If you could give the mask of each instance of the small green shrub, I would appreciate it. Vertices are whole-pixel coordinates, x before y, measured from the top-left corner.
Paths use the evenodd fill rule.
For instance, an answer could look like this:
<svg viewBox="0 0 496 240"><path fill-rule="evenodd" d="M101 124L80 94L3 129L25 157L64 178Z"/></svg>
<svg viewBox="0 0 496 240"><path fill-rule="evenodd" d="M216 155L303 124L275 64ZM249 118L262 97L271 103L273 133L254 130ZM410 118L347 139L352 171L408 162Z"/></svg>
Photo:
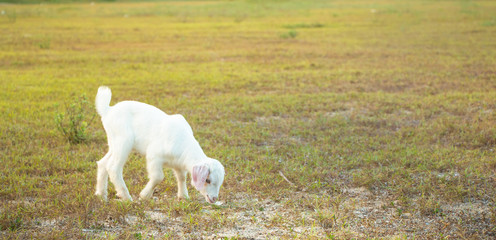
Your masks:
<svg viewBox="0 0 496 240"><path fill-rule="evenodd" d="M83 94L72 103L70 105L66 105L66 109L65 113L56 112L55 119L56 126L58 131L72 144L78 144L87 141L89 137L87 133L87 128L94 118L95 114L92 108L89 103L87 98L85 94Z"/></svg>

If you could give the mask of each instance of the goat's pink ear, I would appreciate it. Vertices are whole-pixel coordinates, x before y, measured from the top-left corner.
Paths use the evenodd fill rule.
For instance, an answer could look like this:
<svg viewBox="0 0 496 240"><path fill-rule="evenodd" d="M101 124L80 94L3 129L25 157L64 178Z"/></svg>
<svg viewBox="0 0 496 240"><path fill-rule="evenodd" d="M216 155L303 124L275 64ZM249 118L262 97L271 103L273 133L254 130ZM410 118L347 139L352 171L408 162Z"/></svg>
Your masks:
<svg viewBox="0 0 496 240"><path fill-rule="evenodd" d="M204 187L207 177L208 179L209 173L209 168L205 165L199 165L193 167L192 174L193 183L195 187L198 191L202 191Z"/></svg>

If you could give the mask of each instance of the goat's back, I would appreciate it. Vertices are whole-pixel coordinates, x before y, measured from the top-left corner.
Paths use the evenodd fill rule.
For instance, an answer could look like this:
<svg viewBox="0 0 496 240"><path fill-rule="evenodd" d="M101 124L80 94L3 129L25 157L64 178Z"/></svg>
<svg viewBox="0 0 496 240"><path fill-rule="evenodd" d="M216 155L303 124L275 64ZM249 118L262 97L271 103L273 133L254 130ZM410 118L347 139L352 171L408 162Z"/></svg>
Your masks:
<svg viewBox="0 0 496 240"><path fill-rule="evenodd" d="M178 114L174 115L169 115L156 107L151 105L135 101L122 101L111 107L106 116L102 120L105 129L109 138L115 139L131 139L133 144L133 148L144 154L152 148L161 149L167 152L175 151L170 148L178 148L194 138L191 128L183 116ZM111 143L112 139L109 139L109 143Z"/></svg>

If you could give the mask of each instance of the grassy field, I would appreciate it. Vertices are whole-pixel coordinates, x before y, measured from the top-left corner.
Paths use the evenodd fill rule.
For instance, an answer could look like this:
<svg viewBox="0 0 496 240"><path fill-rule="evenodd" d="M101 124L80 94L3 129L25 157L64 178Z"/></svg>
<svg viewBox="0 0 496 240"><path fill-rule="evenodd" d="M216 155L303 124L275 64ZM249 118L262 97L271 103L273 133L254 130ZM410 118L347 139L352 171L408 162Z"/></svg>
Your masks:
<svg viewBox="0 0 496 240"><path fill-rule="evenodd" d="M281 239L365 239L492 239L496 237L496 33L496 1L397 1L393 0L277 1L195 1L173 2L50 4L20 5L0 4L0 238L174 239ZM99 85L109 85L113 91L112 104L124 100L138 100L154 105L169 113L181 113L188 120L207 155L218 159L226 166L226 178L220 194L221 206L210 205L189 185L191 200L180 201L175 198L176 188L173 174L167 170L165 181L159 185L151 201L120 202L114 199L115 192L110 185L110 201L106 203L93 196L96 179L96 163L107 151L105 134L98 118L94 117L93 99ZM87 125L86 140L80 144L70 144L57 129L56 116L78 101L90 111L82 116ZM132 155L125 168L124 177L134 200L147 181L143 157ZM80 100L81 95L87 96L88 104Z"/></svg>

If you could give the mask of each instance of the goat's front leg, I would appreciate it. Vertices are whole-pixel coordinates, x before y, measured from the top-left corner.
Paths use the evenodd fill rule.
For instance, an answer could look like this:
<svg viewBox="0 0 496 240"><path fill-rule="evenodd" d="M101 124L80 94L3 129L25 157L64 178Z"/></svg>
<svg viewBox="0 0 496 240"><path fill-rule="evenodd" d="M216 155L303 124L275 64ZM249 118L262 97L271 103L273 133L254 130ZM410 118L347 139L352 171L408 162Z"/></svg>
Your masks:
<svg viewBox="0 0 496 240"><path fill-rule="evenodd" d="M178 193L177 195L179 199L189 199L189 198L186 181L187 173L185 170L173 169L176 177L178 188Z"/></svg>
<svg viewBox="0 0 496 240"><path fill-rule="evenodd" d="M149 181L143 190L141 191L140 196L141 199L149 199L153 195L153 191L156 185L161 182L164 178L163 168L162 164L163 166L162 160L161 162L159 158L153 158L149 157L151 158L147 158L147 169L148 173Z"/></svg>

